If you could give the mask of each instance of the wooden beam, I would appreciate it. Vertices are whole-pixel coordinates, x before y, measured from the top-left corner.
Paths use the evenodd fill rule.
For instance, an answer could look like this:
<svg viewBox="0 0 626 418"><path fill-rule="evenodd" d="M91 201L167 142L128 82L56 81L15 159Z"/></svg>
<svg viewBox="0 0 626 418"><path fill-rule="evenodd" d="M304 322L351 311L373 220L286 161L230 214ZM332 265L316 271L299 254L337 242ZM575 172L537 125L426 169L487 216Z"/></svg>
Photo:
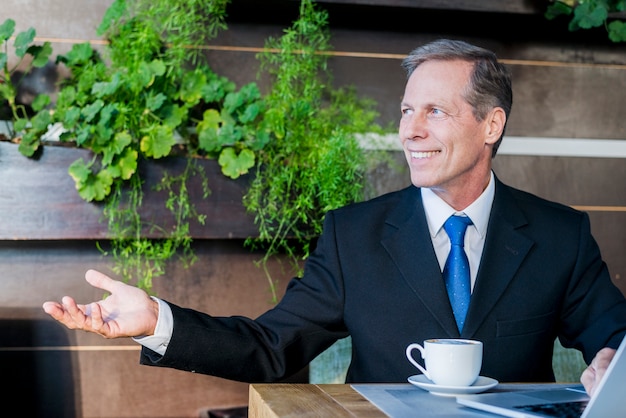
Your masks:
<svg viewBox="0 0 626 418"><path fill-rule="evenodd" d="M20 154L17 145L6 141L0 141L0 214L0 240L108 239L107 223L102 218L103 203L86 203L77 193L74 183L67 170L70 164L80 158L88 160L92 157L87 150L58 146L46 146L42 154L37 160L27 158ZM202 187L199 179L195 179L188 185L199 213L206 215L206 224L191 223L191 234L193 238L209 239L224 238L245 238L259 234L251 215L247 214L242 204L242 198L247 188L249 178L243 177L237 180L231 180L222 175L218 164L213 160L198 159L198 163L207 175L211 193L206 199L202 199ZM153 190L165 171L174 176L185 168L186 158L174 157L140 165L140 173L145 182L142 215L147 219L171 225L173 217L164 205L167 195ZM159 237L158 233L146 230L146 236Z"/></svg>

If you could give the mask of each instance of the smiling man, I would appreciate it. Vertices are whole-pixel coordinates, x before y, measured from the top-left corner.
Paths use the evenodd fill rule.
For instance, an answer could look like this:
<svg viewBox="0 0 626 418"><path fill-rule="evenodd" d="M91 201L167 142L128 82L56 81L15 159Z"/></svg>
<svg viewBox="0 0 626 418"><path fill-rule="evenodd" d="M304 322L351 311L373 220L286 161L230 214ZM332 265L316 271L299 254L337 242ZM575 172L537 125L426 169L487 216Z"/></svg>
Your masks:
<svg viewBox="0 0 626 418"><path fill-rule="evenodd" d="M145 292L89 269L85 277L90 284L111 293L106 299L82 305L70 297L44 303L43 310L69 328L95 332L107 338L132 337L142 345L141 364L175 368L249 382L276 381L298 371L338 339L351 335L353 348L347 382L406 382L416 371L403 355L408 344L431 338L465 338L483 341L484 352L482 374L504 382L553 381L552 356L554 339L558 337L564 346L578 348L591 365L581 376L586 388L591 393L626 332L626 299L612 283L584 213L507 186L498 180L491 163L504 133L512 102L511 76L492 52L461 41L439 40L417 48L402 62L409 75L402 103L399 133L413 183L405 189L326 213L323 232L305 266L304 277L293 279L279 305L257 318L220 317L179 307L171 302L149 297ZM462 261L461 274L452 275L448 257L451 246L449 235L458 234L450 224L461 225L460 252L455 252L455 261Z"/></svg>

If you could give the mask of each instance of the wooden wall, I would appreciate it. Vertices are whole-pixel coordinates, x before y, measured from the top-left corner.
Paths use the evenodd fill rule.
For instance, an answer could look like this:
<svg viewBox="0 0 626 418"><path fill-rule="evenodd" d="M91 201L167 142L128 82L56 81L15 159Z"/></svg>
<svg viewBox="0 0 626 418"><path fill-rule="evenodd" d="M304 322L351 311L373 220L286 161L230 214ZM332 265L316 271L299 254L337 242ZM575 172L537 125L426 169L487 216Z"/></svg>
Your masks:
<svg viewBox="0 0 626 418"><path fill-rule="evenodd" d="M67 331L47 319L40 309L41 302L70 294L85 302L102 296L83 282L84 271L90 267L110 272L111 264L94 246L99 235L45 236L53 226L45 203L69 182L61 174L41 173L41 184L19 183L7 166L12 151L3 146L0 155L0 375L18 380L11 392L3 392L4 410L19 416L110 417L192 417L209 408L241 405L247 403L247 385L206 376L138 366L138 346L129 340L108 341L85 333ZM512 138L608 139L619 145L626 141L626 47L608 42L601 30L570 34L564 22L546 22L541 15L541 2L369 1L346 0L320 2L329 10L335 55L329 60L337 85L355 85L360 93L378 100L382 123L396 124L405 78L399 60L417 45L442 36L464 39L494 49L514 74L514 106L507 133ZM564 155L538 155L531 145L523 154L500 154L494 162L497 175L504 181L540 195L587 210L615 283L626 293L623 237L626 233L626 163L624 153L606 157L566 156L575 142L565 141ZM244 248L241 236L211 236L194 242L200 261L188 269L173 263L166 277L155 284L158 295L175 303L221 315L241 314L255 316L271 306L266 279L254 263L260 256ZM297 15L298 1L258 1L232 0L229 16L229 29L211 44L221 48L207 51L213 68L240 84L256 80L258 65L254 55L268 36L279 36ZM111 0L5 0L0 11L0 21L11 16L21 30L33 25L41 39L51 39L56 53L66 52L75 41L96 40L95 29ZM370 174L378 194L408 184L407 171L379 167ZM39 208L26 217L20 207L22 193L46 184L52 194L41 193ZM277 262L270 267L281 280L278 288L282 291L291 273ZM69 216L68 230L74 230L82 218ZM392 151L401 168L403 156ZM69 215L82 213L68 207Z"/></svg>

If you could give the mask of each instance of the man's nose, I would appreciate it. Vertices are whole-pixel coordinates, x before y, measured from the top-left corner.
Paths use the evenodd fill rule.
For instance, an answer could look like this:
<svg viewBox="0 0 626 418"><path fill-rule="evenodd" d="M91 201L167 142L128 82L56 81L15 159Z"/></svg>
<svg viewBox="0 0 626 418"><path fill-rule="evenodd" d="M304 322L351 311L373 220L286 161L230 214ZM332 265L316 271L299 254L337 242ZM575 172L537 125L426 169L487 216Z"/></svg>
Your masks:
<svg viewBox="0 0 626 418"><path fill-rule="evenodd" d="M400 134L403 140L417 140L425 138L428 135L425 122L423 119L416 116L415 115L401 125Z"/></svg>

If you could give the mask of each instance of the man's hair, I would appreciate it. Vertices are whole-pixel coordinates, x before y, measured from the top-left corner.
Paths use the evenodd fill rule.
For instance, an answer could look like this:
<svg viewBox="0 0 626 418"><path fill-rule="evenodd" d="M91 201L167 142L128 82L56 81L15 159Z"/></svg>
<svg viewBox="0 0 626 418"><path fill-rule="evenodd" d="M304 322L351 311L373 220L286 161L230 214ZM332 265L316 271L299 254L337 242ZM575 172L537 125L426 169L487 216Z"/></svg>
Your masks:
<svg viewBox="0 0 626 418"><path fill-rule="evenodd" d="M468 104L472 106L474 115L478 121L482 121L490 110L496 107L500 107L504 110L507 122L512 106L512 94L511 77L507 67L498 61L495 53L486 49L458 40L440 39L421 46L413 50L402 62L402 67L407 71L407 79L418 66L425 62L437 60L442 61L463 60L474 64L473 72L470 77L470 81L463 95ZM494 158L504 135L504 128L502 135L494 145L492 154Z"/></svg>

